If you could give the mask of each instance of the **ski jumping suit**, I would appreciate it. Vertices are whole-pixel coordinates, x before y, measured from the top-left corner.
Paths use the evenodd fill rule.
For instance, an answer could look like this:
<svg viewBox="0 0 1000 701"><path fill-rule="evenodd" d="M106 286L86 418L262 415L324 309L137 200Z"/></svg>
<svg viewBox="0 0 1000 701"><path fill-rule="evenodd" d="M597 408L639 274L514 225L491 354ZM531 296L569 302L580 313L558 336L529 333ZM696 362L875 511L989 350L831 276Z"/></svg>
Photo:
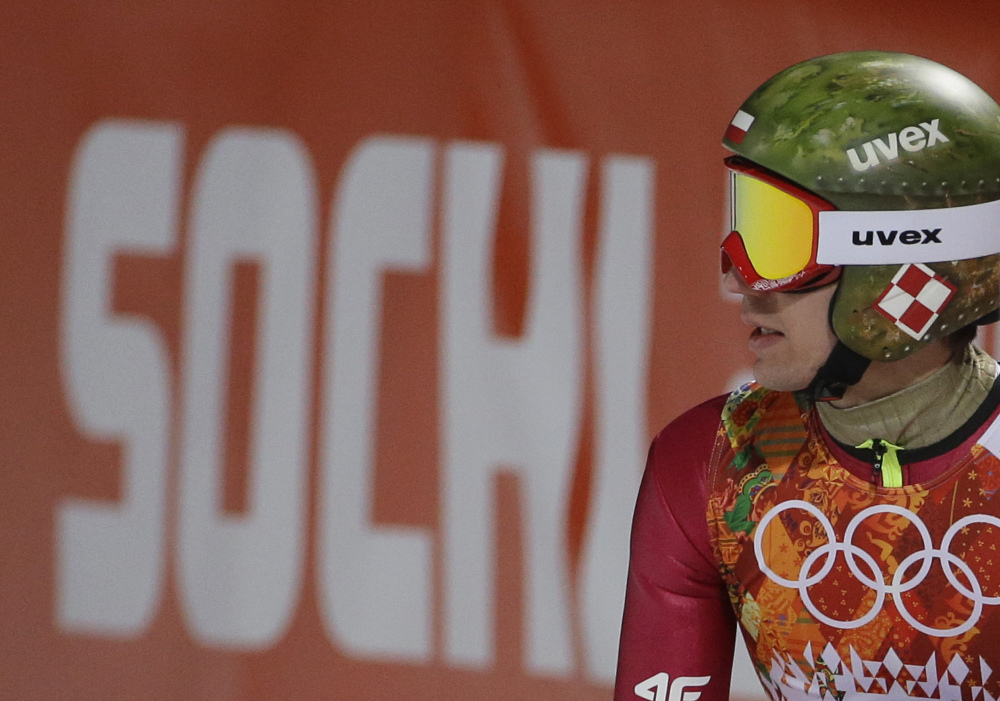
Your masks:
<svg viewBox="0 0 1000 701"><path fill-rule="evenodd" d="M716 701L728 698L735 629L739 623L757 674L773 699L920 699L991 701L1000 698L1000 410L1000 382L996 382L978 411L945 441L913 451L903 466L904 487L876 487L865 452L837 443L819 421L816 409L793 393L771 391L752 384L698 406L667 426L652 443L635 513L615 701Z"/></svg>

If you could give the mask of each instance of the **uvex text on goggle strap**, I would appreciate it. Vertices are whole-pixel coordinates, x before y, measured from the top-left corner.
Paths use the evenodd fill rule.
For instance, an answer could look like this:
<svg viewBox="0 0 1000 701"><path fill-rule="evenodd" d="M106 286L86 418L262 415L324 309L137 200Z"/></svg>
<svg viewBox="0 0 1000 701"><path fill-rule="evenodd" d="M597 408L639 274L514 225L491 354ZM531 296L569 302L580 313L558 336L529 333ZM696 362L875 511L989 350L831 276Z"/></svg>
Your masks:
<svg viewBox="0 0 1000 701"><path fill-rule="evenodd" d="M1000 253L1000 200L964 206L932 209L877 211L842 211L823 199L740 157L731 157L724 160L730 172L730 198L732 230L722 243L723 274L733 266L751 288L762 291L784 291L810 288L831 282L839 276L840 266L926 263L967 259Z"/></svg>

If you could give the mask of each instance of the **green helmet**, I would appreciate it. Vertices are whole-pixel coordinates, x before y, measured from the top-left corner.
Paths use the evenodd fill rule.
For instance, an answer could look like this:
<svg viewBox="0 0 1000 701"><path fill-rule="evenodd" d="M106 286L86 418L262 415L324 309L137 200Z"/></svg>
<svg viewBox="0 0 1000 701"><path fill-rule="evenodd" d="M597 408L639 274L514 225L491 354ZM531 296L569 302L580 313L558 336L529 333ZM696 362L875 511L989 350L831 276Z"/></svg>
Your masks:
<svg viewBox="0 0 1000 701"><path fill-rule="evenodd" d="M853 211L935 209L1000 200L1000 108L990 96L963 75L927 59L897 53L866 51L828 55L796 64L766 81L744 102L737 114L750 118L747 129L727 132L724 145L739 155L832 203L837 209ZM924 263L955 290L931 324L915 336L875 307L901 269L900 265L845 265L831 312L832 331L845 346L869 360L892 361L906 357L930 343L991 315L1000 305L1000 256L994 254L963 260Z"/></svg>

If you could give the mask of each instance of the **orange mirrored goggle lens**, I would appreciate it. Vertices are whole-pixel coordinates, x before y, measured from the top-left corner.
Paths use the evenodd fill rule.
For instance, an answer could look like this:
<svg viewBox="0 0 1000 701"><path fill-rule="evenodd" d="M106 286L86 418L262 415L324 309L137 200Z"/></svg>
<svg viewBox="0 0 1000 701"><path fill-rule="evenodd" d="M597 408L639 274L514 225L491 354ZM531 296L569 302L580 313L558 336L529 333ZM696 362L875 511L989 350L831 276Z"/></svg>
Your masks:
<svg viewBox="0 0 1000 701"><path fill-rule="evenodd" d="M768 183L741 172L731 171L731 183L733 230L740 235L750 262L761 277L773 280L785 278L800 272L809 265L813 252L814 223L813 212L807 203Z"/></svg>

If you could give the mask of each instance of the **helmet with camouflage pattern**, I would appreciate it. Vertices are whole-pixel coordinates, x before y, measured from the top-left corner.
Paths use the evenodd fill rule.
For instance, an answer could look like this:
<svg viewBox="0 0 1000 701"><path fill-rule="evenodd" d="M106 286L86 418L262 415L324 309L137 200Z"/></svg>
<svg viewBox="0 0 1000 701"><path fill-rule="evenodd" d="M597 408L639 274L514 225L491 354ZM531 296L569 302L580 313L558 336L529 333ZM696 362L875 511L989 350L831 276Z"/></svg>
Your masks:
<svg viewBox="0 0 1000 701"><path fill-rule="evenodd" d="M839 210L865 211L944 208L1000 200L1000 108L990 96L963 75L927 59L896 53L866 51L835 54L808 60L784 70L760 86L742 105L739 112L753 117L745 133L728 131L723 145L739 155L828 201ZM930 326L916 338L875 307L901 265L845 265L831 312L831 325L839 341L868 360L893 361L906 357L928 344L989 315L1000 307L1000 257L996 254L962 260L925 263L956 290Z"/></svg>

